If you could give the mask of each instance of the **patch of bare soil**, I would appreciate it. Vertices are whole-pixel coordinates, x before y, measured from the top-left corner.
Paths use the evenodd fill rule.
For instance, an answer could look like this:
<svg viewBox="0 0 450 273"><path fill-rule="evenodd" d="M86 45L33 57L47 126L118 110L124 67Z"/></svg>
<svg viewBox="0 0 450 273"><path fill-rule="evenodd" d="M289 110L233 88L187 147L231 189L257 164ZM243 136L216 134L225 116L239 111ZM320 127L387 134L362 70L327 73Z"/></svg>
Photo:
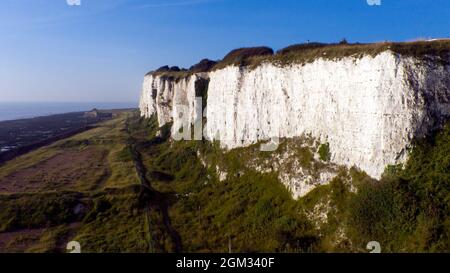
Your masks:
<svg viewBox="0 0 450 273"><path fill-rule="evenodd" d="M53 157L40 162L35 165L12 173L0 181L0 193L10 193L33 192L56 190L91 190L99 187L106 179L109 175L107 159L107 151L90 147L83 150L67 150Z"/></svg>
<svg viewBox="0 0 450 273"><path fill-rule="evenodd" d="M28 249L30 245L36 244L39 242L40 238L45 231L45 228L38 229L27 229L10 232L0 233L0 252L4 253L7 252L11 252L15 253L20 252L24 252Z"/></svg>

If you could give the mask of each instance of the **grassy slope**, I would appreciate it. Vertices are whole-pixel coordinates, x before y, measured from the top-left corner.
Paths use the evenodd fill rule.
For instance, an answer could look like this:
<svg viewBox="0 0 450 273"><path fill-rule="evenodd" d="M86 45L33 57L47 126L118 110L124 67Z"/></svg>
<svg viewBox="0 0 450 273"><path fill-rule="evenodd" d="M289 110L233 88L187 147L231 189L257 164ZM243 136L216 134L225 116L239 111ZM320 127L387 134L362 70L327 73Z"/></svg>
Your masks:
<svg viewBox="0 0 450 273"><path fill-rule="evenodd" d="M148 126L147 141L143 139L140 151L144 156L144 161L148 171L147 175L152 184L158 191L166 194L171 201L169 211L172 224L181 237L183 245L183 251L190 252L219 252L228 251L229 241L233 251L239 252L268 251L308 251L316 239L312 233L312 227L301 214L296 202L292 200L289 193L276 179L275 175L265 175L249 172L238 178L219 183L213 170L204 168L196 154L197 149L207 150L211 151L210 157L216 157L216 150L208 144L194 141L190 142L175 142L167 141L157 144L148 137L154 135L156 127L152 125ZM233 164L235 155L231 155L224 161Z"/></svg>
<svg viewBox="0 0 450 273"><path fill-rule="evenodd" d="M265 157L265 154L255 154L252 148L239 149L224 153L217 149L216 145L197 141L172 142L167 140L158 144L150 137L155 134L156 126L145 120L147 133L145 142L139 149L144 156L149 178L158 190L171 196L170 215L174 227L182 238L183 250L189 252L216 252L227 251L230 244L233 251L239 252L292 251L296 252L315 251L338 252L343 251L366 252L365 246L370 241L380 241L383 251L449 251L449 199L450 126L445 127L442 132L418 143L404 169L390 167L382 181L375 181L357 170L342 170L339 176L328 185L319 187L299 201L292 200L288 191L277 181L276 174L259 174L245 168L249 157ZM227 169L229 179L219 183L215 170L216 164ZM325 224L316 222L321 207L328 207L323 212L326 216ZM212 165L205 168L197 156L197 150Z"/></svg>
<svg viewBox="0 0 450 273"><path fill-rule="evenodd" d="M371 237L375 237L386 246L387 250L398 251L431 251L446 252L450 250L450 122L443 129L432 137L417 141L416 145L411 154L409 161L403 166L392 166L387 169L380 183L369 183L361 185L360 193L350 202L351 214L350 222L354 224L354 233L357 239Z"/></svg>
<svg viewBox="0 0 450 273"><path fill-rule="evenodd" d="M27 191L12 193L4 192L0 194L0 205L3 209L0 213L0 241L4 238L9 238L4 246L0 243L0 251L40 252L47 251L64 251L65 244L72 239L79 240L83 252L120 251L148 251L148 228L145 215L145 211L139 204L139 181L135 172L132 158L126 156L127 142L129 137L126 131L125 122L132 113L122 113L118 118L101 124L97 128L58 142L15 159L0 168L0 183L7 183L10 174L19 174L25 170L36 168L43 162L50 160L56 155L61 155L73 151L81 151L88 149L107 151L105 166L103 170L92 168L77 171L87 173L73 185L68 186L63 190L49 190L46 179L37 180L39 187ZM91 178L97 176L94 172L105 171L106 168L107 176L101 176L102 181L95 181ZM63 171L58 174L61 179L69 174ZM92 156L88 161L98 159ZM38 236L34 233L42 229ZM75 213L77 205L80 209ZM51 164L46 167L51 169Z"/></svg>

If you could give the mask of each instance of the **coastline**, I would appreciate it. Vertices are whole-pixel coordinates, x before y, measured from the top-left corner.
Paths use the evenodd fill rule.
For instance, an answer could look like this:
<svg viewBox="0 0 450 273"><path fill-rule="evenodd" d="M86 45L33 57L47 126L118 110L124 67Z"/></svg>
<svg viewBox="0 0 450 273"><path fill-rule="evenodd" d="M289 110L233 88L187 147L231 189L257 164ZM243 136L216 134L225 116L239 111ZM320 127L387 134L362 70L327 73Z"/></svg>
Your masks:
<svg viewBox="0 0 450 273"><path fill-rule="evenodd" d="M28 118L0 121L0 165L7 161L41 147L46 146L56 141L67 138L93 128L95 128L97 123L115 118L117 113L125 111L132 111L136 108L129 108L125 109L100 110L102 112L110 114L106 116L101 115L92 117L87 115L88 111L73 112Z"/></svg>
<svg viewBox="0 0 450 273"><path fill-rule="evenodd" d="M0 102L0 122L8 121L12 121L35 118L55 115L89 111L94 108L101 109L126 109L137 108L139 105L135 102L66 102Z"/></svg>

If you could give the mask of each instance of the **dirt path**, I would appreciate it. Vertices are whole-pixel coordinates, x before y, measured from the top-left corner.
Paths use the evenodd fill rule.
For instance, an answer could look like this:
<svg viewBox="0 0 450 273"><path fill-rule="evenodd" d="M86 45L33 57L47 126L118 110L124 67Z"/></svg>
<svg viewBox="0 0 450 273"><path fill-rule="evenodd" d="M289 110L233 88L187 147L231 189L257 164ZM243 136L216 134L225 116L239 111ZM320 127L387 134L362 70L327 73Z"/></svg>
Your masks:
<svg viewBox="0 0 450 273"><path fill-rule="evenodd" d="M182 244L180 235L178 233L172 226L168 210L169 205L168 204L166 194L160 192L156 190L151 186L151 182L146 178L147 171L142 161L142 157L135 144L136 142L132 137L128 129L128 124L126 127L129 135L130 135L129 145L130 145L132 152L136 170L141 184L144 190L144 193L147 198L145 198L147 203L147 217L149 226L149 230L150 238L152 238L151 233L152 235L150 224L150 210L155 209L161 212L162 217L165 230L170 237L172 242L172 251L176 253L182 253ZM155 252L154 245L151 239L150 241L150 248L151 252Z"/></svg>

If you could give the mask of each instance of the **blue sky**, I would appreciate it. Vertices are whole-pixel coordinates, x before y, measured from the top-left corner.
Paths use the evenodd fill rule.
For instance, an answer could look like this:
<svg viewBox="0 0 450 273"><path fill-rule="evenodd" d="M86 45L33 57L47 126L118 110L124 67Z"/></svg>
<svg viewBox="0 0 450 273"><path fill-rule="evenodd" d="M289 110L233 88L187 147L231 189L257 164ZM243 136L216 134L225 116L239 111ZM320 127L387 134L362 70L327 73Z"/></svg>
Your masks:
<svg viewBox="0 0 450 273"><path fill-rule="evenodd" d="M423 38L450 37L450 0L381 0L381 6L369 6L366 0L81 0L81 6L68 6L65 0L2 0L0 6L0 101L73 101L132 102L138 100L143 76L148 71L166 64L188 67L203 58L219 59L232 49L237 47L265 45L278 49L288 45L307 41L334 42L345 38L351 42L406 41Z"/></svg>

